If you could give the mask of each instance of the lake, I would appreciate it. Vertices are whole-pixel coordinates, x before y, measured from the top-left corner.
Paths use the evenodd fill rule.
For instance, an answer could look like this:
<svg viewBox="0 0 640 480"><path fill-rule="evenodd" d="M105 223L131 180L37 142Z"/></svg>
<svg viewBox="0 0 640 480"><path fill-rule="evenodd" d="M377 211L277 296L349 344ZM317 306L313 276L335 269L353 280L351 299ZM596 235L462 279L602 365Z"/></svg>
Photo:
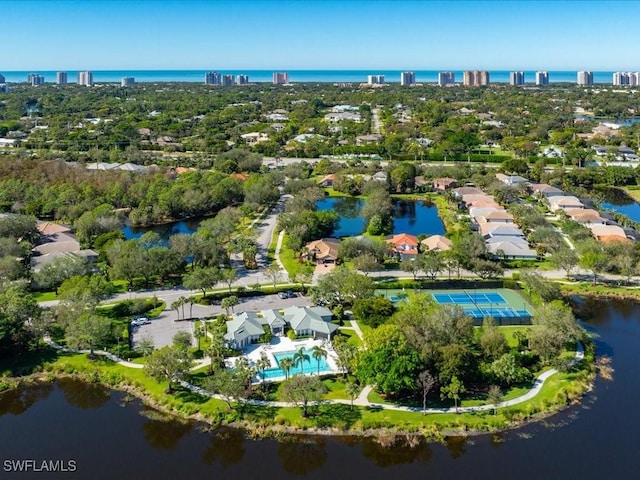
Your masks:
<svg viewBox="0 0 640 480"><path fill-rule="evenodd" d="M394 209L394 223L393 234L406 233L417 235L422 234L429 235L445 233L445 227L438 215L436 206L422 201L404 200L393 198L392 201ZM348 197L332 197L317 201L317 210L334 210L340 217L338 229L334 233L334 237L354 236L362 234L365 229L364 219L359 215L364 203L363 199Z"/></svg>
<svg viewBox="0 0 640 480"><path fill-rule="evenodd" d="M142 227L134 227L127 223L121 228L126 240L139 238L146 233L150 231L157 232L165 244L172 235L181 234L193 234L198 228L200 224L206 217L200 217L192 219L179 221L158 225Z"/></svg>
<svg viewBox="0 0 640 480"><path fill-rule="evenodd" d="M412 448L400 445L385 449L373 440L350 437L290 436L280 441L247 439L239 430L227 429L208 431L201 423L177 421L143 406L137 401L126 401L125 394L109 391L99 386L66 379L50 384L38 384L0 394L0 442L3 460L22 459L76 461L76 473L50 474L48 478L67 478L238 479L391 479L561 479L599 480L637 478L637 447L631 438L640 428L640 379L637 368L640 339L640 305L622 301L584 301L582 311L590 313L585 325L597 335L597 352L612 356L615 370L613 382L598 380L582 404L540 422L500 434L469 437L449 437L443 445L420 442ZM3 478L36 478L37 474L5 474Z"/></svg>
<svg viewBox="0 0 640 480"><path fill-rule="evenodd" d="M600 203L601 208L614 211L625 215L635 222L640 222L640 204L627 194L624 190L613 187L598 188L597 191L603 199L604 201Z"/></svg>

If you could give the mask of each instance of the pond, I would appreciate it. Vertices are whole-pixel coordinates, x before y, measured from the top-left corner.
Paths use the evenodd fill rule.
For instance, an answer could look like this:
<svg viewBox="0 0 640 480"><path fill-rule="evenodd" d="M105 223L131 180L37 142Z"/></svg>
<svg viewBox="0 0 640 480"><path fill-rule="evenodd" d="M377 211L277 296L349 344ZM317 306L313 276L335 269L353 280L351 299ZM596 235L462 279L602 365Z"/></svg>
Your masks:
<svg viewBox="0 0 640 480"><path fill-rule="evenodd" d="M392 201L394 209L394 223L393 234L402 233L417 235L423 234L428 235L445 234L445 227L438 215L437 206L422 201L410 200L403 200L394 198ZM317 209L322 210L334 210L340 217L338 229L334 233L334 237L355 236L364 233L365 227L364 219L359 215L365 203L363 199L348 197L335 197L324 199L317 202Z"/></svg>
<svg viewBox="0 0 640 480"><path fill-rule="evenodd" d="M457 479L572 479L589 480L637 478L637 447L631 438L640 428L640 410L636 407L640 392L640 377L637 372L637 355L640 338L640 305L621 301L591 301L584 304L586 326L595 333L598 353L611 355L615 369L614 382L598 381L582 403L544 421L503 433L470 437L452 436L440 445L417 440L412 447L398 443L385 446L370 438L319 436L287 436L278 440L255 440L234 429L207 430L203 425L169 418L135 401L127 401L125 394L110 391L96 385L65 379L52 383L32 385L0 394L0 442L3 462L20 459L75 461L77 478L230 479L297 479L301 478L406 479L444 478ZM4 478L34 478L36 474L13 474L5 472ZM50 478L61 478L62 474L50 474Z"/></svg>
<svg viewBox="0 0 640 480"><path fill-rule="evenodd" d="M627 216L632 220L636 222L640 222L640 204L637 202L624 191L618 188L609 187L607 188L601 188L597 190L599 194L605 200L599 204L604 209L614 211Z"/></svg>
<svg viewBox="0 0 640 480"><path fill-rule="evenodd" d="M142 227L134 227L127 223L121 228L126 240L139 238L146 233L150 231L157 232L163 242L167 242L172 235L181 234L193 234L198 228L200 224L205 218L204 217L194 218L195 219L184 220L158 225Z"/></svg>

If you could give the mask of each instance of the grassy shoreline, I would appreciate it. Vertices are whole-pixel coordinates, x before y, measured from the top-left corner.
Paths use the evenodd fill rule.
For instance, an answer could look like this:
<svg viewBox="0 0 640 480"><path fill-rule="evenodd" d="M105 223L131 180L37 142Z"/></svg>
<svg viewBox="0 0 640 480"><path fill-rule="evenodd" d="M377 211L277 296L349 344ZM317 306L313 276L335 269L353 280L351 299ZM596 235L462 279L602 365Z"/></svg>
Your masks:
<svg viewBox="0 0 640 480"><path fill-rule="evenodd" d="M31 375L3 379L4 389L17 388L31 381L51 381L63 377L71 377L92 383L98 383L134 396L150 407L181 418L203 422L213 426L228 426L243 429L253 436L270 437L298 433L324 435L376 436L382 431L397 435L418 434L435 441L451 434L489 433L519 427L528 422L541 419L577 403L591 387L594 379L593 356L592 352L577 369L568 373L558 373L548 379L537 397L518 405L499 409L497 416L490 412L421 414L423 413L360 407L351 409L349 405L326 403L315 407L315 415L303 419L300 408L290 407L256 406L243 403L230 410L222 400L203 397L180 387L172 394L165 393L166 384L160 384L147 376L142 369L127 368L105 359L89 360L85 354L60 354L54 359L38 366Z"/></svg>

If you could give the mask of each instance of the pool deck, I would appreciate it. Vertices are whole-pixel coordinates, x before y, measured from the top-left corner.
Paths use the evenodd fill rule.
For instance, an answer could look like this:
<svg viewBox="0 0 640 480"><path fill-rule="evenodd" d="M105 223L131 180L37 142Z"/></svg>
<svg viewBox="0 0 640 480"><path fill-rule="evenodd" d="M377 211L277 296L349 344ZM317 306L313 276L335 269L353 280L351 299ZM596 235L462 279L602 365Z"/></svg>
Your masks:
<svg viewBox="0 0 640 480"><path fill-rule="evenodd" d="M292 340L285 336L280 337L275 336L269 344L253 344L243 350L244 356L248 358L250 366L254 366L264 352L271 363L271 368L278 368L278 363L273 354L288 352L295 352L301 347L305 347L306 352L311 356L311 351L314 346L322 346L327 352L326 362L331 371L320 372L326 374L331 374L342 373L338 367L336 361L338 357L330 342L322 340L316 340L308 338L296 340ZM230 357L224 360L227 367L233 367L236 360L241 357ZM285 379L284 375L270 378L267 381L281 381ZM257 374L252 383L260 383L263 381ZM312 358L312 364L316 361Z"/></svg>

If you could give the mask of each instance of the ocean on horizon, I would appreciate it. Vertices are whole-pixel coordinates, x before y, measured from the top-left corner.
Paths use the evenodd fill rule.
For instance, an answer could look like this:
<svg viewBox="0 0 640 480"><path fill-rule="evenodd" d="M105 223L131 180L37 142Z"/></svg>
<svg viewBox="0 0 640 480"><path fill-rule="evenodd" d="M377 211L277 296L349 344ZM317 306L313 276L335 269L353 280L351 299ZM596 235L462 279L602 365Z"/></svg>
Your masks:
<svg viewBox="0 0 640 480"><path fill-rule="evenodd" d="M181 82L204 83L205 72L216 71L222 74L249 75L249 82L271 82L273 71L287 71L291 83L313 82L324 83L350 82L355 83L366 83L368 75L384 75L386 83L399 83L401 70L285 70L215 70L92 70L95 83L119 83L123 77L134 77L136 83ZM5 71L1 71L7 83L26 83L28 74L34 73L44 76L45 83L55 83L57 71ZM549 83L576 83L577 71L549 71ZM439 72L445 70L414 70L417 83L433 83L437 82ZM491 83L508 83L510 70L489 70ZM611 84L614 71L594 71L594 83L605 84ZM69 83L76 83L79 70L67 70ZM535 80L535 71L525 71L525 82L532 85ZM463 70L452 70L455 74L456 83L462 83Z"/></svg>

